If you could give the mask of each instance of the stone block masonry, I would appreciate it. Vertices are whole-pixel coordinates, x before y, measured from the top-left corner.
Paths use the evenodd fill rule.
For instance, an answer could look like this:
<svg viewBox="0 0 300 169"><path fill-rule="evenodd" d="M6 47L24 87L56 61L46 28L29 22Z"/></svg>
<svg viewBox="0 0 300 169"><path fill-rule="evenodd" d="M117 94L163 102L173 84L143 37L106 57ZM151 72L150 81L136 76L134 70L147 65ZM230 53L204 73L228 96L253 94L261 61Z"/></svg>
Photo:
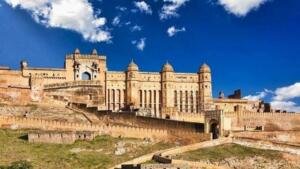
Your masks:
<svg viewBox="0 0 300 169"><path fill-rule="evenodd" d="M61 122L48 120L44 120L35 118L28 118L8 116L0 116L0 127L7 127L14 126L14 128L25 129L34 129L56 131L87 131L94 132L98 135L110 135L114 137L120 137L139 138L141 139L148 138L156 140L167 141L173 137L182 136L190 137L194 139L194 141L205 140L210 140L210 134L191 132L185 132L181 131L177 132L172 131L172 132L166 129L157 129L134 127L130 127L114 125L103 125L83 123Z"/></svg>

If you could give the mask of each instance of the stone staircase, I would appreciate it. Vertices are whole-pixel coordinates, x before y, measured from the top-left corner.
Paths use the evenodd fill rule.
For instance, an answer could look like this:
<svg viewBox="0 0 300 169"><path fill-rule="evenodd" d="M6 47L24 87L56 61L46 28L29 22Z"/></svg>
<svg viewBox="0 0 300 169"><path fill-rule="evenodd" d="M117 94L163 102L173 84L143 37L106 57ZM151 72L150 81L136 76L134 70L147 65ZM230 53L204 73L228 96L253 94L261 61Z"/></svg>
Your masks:
<svg viewBox="0 0 300 169"><path fill-rule="evenodd" d="M67 105L66 107L71 110L81 114L92 124L102 124L99 119L95 114L86 112L86 111L81 110L72 106L73 105Z"/></svg>

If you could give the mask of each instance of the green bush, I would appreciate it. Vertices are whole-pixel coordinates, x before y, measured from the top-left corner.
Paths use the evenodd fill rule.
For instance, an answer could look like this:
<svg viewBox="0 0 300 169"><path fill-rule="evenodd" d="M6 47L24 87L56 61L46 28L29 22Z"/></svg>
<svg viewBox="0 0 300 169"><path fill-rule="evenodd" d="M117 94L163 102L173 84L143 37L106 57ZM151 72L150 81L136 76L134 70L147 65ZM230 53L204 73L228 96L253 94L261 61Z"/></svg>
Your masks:
<svg viewBox="0 0 300 169"><path fill-rule="evenodd" d="M6 168L9 169L33 169L33 167L28 161L20 160L22 161L18 161L11 163L12 164L8 167Z"/></svg>

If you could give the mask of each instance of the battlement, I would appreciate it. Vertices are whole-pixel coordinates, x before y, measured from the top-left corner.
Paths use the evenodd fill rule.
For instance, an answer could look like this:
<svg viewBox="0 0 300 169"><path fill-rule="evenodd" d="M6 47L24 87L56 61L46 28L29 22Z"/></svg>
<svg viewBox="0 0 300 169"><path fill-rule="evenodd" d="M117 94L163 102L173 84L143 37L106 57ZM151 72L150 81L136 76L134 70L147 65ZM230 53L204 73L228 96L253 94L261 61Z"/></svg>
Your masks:
<svg viewBox="0 0 300 169"><path fill-rule="evenodd" d="M282 117L286 118L290 117L294 118L296 117L300 117L300 113L287 113L279 112L281 113L271 112L259 112L245 111L241 111L239 112L224 112L224 116L232 116L230 117L234 116L249 117L265 117L280 118L284 118Z"/></svg>
<svg viewBox="0 0 300 169"><path fill-rule="evenodd" d="M76 55L72 54L68 54L66 57L66 59L74 59L72 58L79 59L97 59L106 60L106 56L97 55L87 54L74 54Z"/></svg>
<svg viewBox="0 0 300 169"><path fill-rule="evenodd" d="M173 136L189 135L190 136L196 137L200 139L208 140L211 136L209 134L201 133L186 131L172 131L165 129L154 129L150 128L134 127L114 125L97 124L79 123L67 122L46 120L37 118L29 118L10 116L0 116L0 127L7 127L14 126L18 128L25 129L36 129L49 131L53 130L58 131L88 131L97 133L100 135L107 134L115 137L119 137L144 138L149 138L161 140L165 140Z"/></svg>
<svg viewBox="0 0 300 169"><path fill-rule="evenodd" d="M224 118L230 118L232 130L247 130L249 129L254 130L257 128L262 128L266 131L286 131L290 130L291 131L300 129L300 114L298 113L260 113L248 111L243 111L239 112L223 112Z"/></svg>
<svg viewBox="0 0 300 169"><path fill-rule="evenodd" d="M69 82L61 83L48 84L44 85L44 89L57 89L61 88L76 87L82 87L86 86L95 87L101 86L101 82L99 81L90 81L82 80L80 81L73 81Z"/></svg>

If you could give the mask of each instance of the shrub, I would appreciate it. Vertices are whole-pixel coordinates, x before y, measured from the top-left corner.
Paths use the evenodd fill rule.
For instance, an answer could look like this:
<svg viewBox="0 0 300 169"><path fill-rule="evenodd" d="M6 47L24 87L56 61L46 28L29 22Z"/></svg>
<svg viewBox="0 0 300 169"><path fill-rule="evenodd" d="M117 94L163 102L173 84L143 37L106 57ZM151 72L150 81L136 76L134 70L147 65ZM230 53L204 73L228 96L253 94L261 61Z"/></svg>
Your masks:
<svg viewBox="0 0 300 169"><path fill-rule="evenodd" d="M21 161L17 161L12 163L11 164L8 168L7 166L7 169L33 169L33 167L28 161L22 160Z"/></svg>

